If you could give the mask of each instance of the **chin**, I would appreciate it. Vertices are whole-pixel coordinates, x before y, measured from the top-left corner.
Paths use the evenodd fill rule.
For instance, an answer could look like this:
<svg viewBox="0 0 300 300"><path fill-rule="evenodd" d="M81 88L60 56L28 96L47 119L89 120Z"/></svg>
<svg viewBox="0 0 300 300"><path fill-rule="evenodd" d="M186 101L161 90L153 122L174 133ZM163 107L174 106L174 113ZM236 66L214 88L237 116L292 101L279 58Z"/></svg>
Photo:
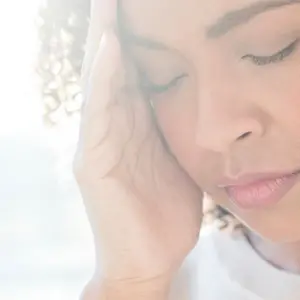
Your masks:
<svg viewBox="0 0 300 300"><path fill-rule="evenodd" d="M242 221L244 225L245 226L250 230L259 235L262 239L267 240L273 243L280 244L292 243L299 242L300 240L300 223L299 226L293 226L286 219L286 223L285 226L281 226L278 224L271 224L267 222L262 225L264 226L258 226L260 225L255 222L244 222Z"/></svg>
<svg viewBox="0 0 300 300"><path fill-rule="evenodd" d="M298 190L284 199L278 204L268 208L251 210L243 210L233 206L228 202L225 203L229 211L247 228L265 240L280 244L300 242L300 204L299 197L300 191Z"/></svg>

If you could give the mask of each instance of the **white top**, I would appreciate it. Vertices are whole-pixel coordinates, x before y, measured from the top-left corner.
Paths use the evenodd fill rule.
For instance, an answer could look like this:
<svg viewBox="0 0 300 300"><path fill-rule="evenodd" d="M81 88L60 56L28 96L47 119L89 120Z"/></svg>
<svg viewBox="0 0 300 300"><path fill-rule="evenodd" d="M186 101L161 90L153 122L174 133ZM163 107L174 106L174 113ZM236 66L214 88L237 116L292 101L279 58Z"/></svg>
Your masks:
<svg viewBox="0 0 300 300"><path fill-rule="evenodd" d="M248 243L243 234L238 230L234 233L230 233L218 230L217 228L211 228L201 235L198 245L196 247L187 258L176 280L175 280L170 299L175 300L284 300L300 300L300 276L294 275L277 269L266 262L258 255Z"/></svg>

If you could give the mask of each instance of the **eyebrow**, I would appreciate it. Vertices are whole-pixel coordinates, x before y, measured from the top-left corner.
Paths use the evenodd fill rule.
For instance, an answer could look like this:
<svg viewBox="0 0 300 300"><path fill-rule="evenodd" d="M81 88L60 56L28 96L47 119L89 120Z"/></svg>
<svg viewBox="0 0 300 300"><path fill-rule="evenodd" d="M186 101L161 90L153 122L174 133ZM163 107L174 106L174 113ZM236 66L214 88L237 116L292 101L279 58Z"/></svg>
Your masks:
<svg viewBox="0 0 300 300"><path fill-rule="evenodd" d="M277 9L289 5L300 4L300 0L279 0L277 1L262 1L256 2L244 8L226 13L226 14L217 20L216 23L208 27L206 31L206 36L209 38L218 38L225 35L231 30L237 27L246 23L258 15L268 11Z"/></svg>
<svg viewBox="0 0 300 300"><path fill-rule="evenodd" d="M206 33L207 38L219 38L225 35L230 31L237 27L242 25L248 22L252 19L261 14L268 11L278 9L285 6L297 4L300 4L300 0L279 0L275 1L260 1L253 3L246 7L238 10L228 12L223 16L218 19L215 23L207 28ZM122 38L124 43L134 46L152 50L165 50L167 51L171 49L161 42L152 39L147 37L134 34L130 32L123 32L123 36Z"/></svg>
<svg viewBox="0 0 300 300"><path fill-rule="evenodd" d="M118 28L121 40L124 45L130 45L147 49L154 50L169 50L171 49L161 42L153 40L144 36L138 35L133 33L131 29L130 23L126 14L123 7L121 0L117 0L117 18Z"/></svg>

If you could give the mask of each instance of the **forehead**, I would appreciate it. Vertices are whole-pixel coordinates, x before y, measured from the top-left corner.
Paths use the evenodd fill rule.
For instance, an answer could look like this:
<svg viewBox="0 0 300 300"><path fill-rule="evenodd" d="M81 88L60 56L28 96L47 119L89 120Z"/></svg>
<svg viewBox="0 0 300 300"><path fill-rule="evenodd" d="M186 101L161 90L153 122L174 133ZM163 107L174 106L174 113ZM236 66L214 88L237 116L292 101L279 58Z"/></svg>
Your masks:
<svg viewBox="0 0 300 300"><path fill-rule="evenodd" d="M190 34L196 34L200 37L204 35L205 29L226 13L233 10L237 10L257 1L253 0L166 0L122 0L122 9L126 16L126 22L134 33L138 35L146 36L150 38L157 38L165 40L176 40L181 36L186 36Z"/></svg>

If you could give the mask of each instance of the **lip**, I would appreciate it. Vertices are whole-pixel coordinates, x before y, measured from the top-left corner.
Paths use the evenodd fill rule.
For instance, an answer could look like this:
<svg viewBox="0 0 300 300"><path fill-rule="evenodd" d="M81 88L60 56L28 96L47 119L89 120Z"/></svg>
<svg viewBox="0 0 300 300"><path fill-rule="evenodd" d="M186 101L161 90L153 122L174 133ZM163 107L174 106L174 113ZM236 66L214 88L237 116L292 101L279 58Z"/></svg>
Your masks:
<svg viewBox="0 0 300 300"><path fill-rule="evenodd" d="M293 187L300 178L300 169L299 171L288 173L267 173L248 174L235 180L227 179L223 180L221 184L218 185L219 188L223 188L233 203L240 208L245 209L254 209L265 208L277 204Z"/></svg>

